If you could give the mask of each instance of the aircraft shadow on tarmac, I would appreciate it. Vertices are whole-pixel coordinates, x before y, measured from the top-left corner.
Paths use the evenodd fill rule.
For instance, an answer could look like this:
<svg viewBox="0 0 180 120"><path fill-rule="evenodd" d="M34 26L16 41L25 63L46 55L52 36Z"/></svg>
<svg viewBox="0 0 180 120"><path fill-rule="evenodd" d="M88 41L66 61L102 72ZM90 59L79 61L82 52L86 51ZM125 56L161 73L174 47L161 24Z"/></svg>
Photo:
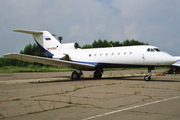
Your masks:
<svg viewBox="0 0 180 120"><path fill-rule="evenodd" d="M66 82L81 81L94 81L99 80L97 81L102 80L115 80L128 81L126 80L131 81L143 81L145 82L147 81L144 81L143 77L141 76L133 76L119 77L104 77L100 79L96 79L87 77L83 77L78 80L73 80L68 76L64 76L60 78L70 78L66 80L55 80L45 81L31 82L29 83L47 83L62 82ZM180 82L180 81L176 80L161 80L153 79L151 80L146 82L149 82ZM142 79L136 78L138 77L142 77ZM57 78L59 77L55 77L53 78Z"/></svg>

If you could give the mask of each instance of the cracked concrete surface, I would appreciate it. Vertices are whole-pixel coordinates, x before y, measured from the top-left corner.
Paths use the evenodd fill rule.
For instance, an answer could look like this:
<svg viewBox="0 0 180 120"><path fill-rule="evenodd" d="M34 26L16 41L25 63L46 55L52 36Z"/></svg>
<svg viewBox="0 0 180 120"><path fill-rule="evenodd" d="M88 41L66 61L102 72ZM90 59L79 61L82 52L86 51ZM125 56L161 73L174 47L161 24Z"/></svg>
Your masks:
<svg viewBox="0 0 180 120"><path fill-rule="evenodd" d="M108 112L115 110L132 106L146 103L171 97L178 96L180 92L180 75L176 74L173 75L157 76L154 74L163 72L165 70L156 70L152 77L152 81L146 82L143 80L143 76L142 74L146 73L146 70L123 70L119 71L105 71L102 79L95 80L90 77L93 72L84 72L84 74L80 80L74 80L74 81L70 79L71 72L53 73L12 73L0 74L0 119L8 119L12 120L21 119L82 119L87 118L91 116ZM141 116L143 118L153 115L154 118L169 118L168 114L174 118L180 118L180 114L177 112L170 113L171 104L167 103L167 105L161 104L153 107L146 109L146 107L125 111L120 114L116 115L102 116L104 117L96 119L116 119L120 118L121 114L127 115L121 118L130 119L135 117L132 116ZM177 103L177 105L173 105L173 109L180 110L180 104ZM160 110L166 106L167 111L166 109ZM175 101L179 102L180 100ZM159 105L160 107L156 108Z"/></svg>

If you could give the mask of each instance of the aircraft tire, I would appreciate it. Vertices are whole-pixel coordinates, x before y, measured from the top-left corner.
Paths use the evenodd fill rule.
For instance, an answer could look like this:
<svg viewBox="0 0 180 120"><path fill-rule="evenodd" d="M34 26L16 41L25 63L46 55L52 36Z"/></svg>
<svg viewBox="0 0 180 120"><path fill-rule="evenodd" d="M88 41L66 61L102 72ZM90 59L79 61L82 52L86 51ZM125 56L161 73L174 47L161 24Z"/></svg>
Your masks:
<svg viewBox="0 0 180 120"><path fill-rule="evenodd" d="M151 80L151 76L147 75L145 76L144 77L145 82L146 81L150 81Z"/></svg>
<svg viewBox="0 0 180 120"><path fill-rule="evenodd" d="M179 74L179 69L175 69L175 73L178 74Z"/></svg>
<svg viewBox="0 0 180 120"><path fill-rule="evenodd" d="M173 69L169 69L168 72L168 74L173 74L174 70Z"/></svg>
<svg viewBox="0 0 180 120"><path fill-rule="evenodd" d="M101 71L95 71L94 73L94 77L95 79L99 79L103 76L102 75Z"/></svg>
<svg viewBox="0 0 180 120"><path fill-rule="evenodd" d="M71 76L72 80L76 80L80 79L80 74L79 74L75 71L74 71Z"/></svg>

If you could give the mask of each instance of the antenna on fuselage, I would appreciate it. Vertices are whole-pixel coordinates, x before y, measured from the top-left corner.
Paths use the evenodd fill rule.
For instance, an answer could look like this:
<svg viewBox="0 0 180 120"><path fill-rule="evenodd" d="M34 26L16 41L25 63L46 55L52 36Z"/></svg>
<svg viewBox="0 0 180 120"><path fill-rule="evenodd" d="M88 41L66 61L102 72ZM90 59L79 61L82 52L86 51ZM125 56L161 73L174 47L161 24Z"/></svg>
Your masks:
<svg viewBox="0 0 180 120"><path fill-rule="evenodd" d="M63 39L63 37L61 36L58 37L60 44Z"/></svg>

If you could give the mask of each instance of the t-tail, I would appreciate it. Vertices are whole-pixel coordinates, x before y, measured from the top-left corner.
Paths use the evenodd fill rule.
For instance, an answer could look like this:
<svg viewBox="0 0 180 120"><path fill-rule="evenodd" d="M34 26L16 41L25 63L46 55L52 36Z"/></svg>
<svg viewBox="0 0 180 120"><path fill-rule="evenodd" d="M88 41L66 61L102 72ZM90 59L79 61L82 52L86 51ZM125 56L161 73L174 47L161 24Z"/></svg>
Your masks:
<svg viewBox="0 0 180 120"><path fill-rule="evenodd" d="M39 31L23 30L14 30L12 31L24 33L31 34L33 35L33 37L43 53L45 57L47 57L52 58L56 53L57 55L57 50L59 46L60 48L60 44L61 45L59 41L53 36L56 36L52 34L47 31Z"/></svg>

